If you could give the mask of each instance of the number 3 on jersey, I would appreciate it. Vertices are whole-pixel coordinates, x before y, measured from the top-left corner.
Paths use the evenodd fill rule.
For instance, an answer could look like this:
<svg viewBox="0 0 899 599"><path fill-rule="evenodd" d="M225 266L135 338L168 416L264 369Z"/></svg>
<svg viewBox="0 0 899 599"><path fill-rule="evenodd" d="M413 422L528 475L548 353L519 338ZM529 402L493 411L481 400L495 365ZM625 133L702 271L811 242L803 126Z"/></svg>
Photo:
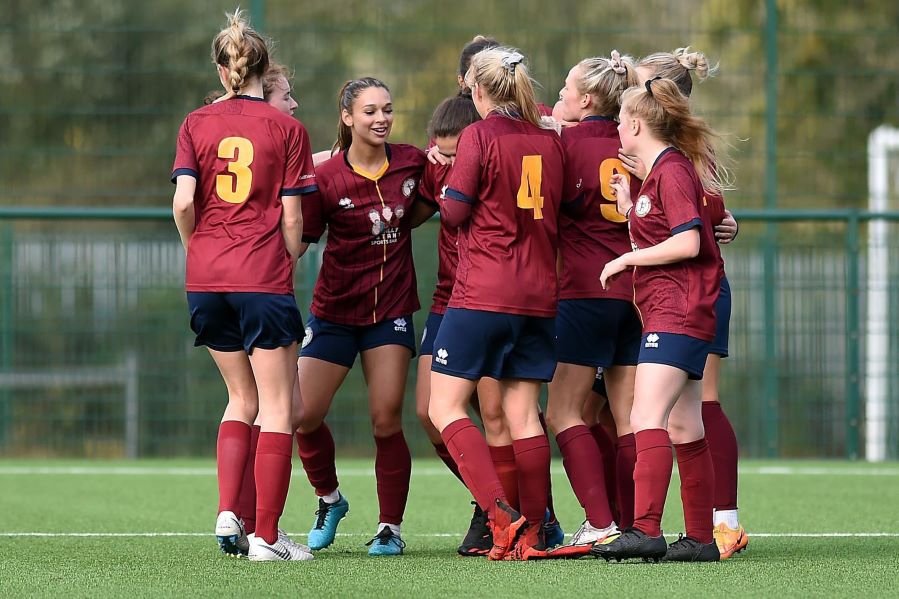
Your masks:
<svg viewBox="0 0 899 599"><path fill-rule="evenodd" d="M535 220L539 219L543 219L543 211L544 199L541 194L542 174L542 157L539 155L527 155L522 157L522 168L521 181L517 196L517 207L524 209L533 209L533 216Z"/></svg>
<svg viewBox="0 0 899 599"><path fill-rule="evenodd" d="M610 183L613 174L628 174L621 160L614 158L610 158L602 161L599 168L599 177L602 197L609 203L602 203L600 207L602 216L607 220L616 223L623 223L627 221L626 216L619 214L617 208L617 201Z"/></svg>
<svg viewBox="0 0 899 599"><path fill-rule="evenodd" d="M216 193L225 202L236 204L245 202L249 196L252 180L252 172L249 167L254 159L254 149L250 140L242 137L228 137L221 140L218 147L218 158L228 160L227 169L229 174L220 174L216 176Z"/></svg>

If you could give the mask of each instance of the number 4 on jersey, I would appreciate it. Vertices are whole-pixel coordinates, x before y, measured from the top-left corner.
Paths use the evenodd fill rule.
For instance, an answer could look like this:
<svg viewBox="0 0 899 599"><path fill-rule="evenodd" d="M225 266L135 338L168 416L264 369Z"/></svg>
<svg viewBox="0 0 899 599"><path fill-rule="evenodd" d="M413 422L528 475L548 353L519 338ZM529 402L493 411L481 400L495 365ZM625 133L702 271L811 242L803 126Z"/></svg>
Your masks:
<svg viewBox="0 0 899 599"><path fill-rule="evenodd" d="M542 174L542 159L540 155L527 155L522 157L522 168L521 181L517 196L517 207L524 209L533 209L533 216L535 220L539 219L543 219L543 211L544 199L541 194Z"/></svg>

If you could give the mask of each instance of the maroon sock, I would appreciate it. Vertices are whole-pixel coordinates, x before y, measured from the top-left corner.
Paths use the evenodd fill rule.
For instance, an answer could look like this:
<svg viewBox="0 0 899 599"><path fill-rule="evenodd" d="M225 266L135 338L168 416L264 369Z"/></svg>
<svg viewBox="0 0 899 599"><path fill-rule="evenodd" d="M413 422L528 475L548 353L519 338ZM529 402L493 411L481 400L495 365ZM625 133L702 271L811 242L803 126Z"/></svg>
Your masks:
<svg viewBox="0 0 899 599"><path fill-rule="evenodd" d="M589 429L599 450L602 459L602 463L605 487L608 497L608 501L611 512L616 522L620 522L620 509L617 504L617 495L615 491L617 486L616 463L616 448L615 443L601 424L595 424Z"/></svg>
<svg viewBox="0 0 899 599"><path fill-rule="evenodd" d="M237 512L240 493L244 471L250 449L250 425L239 421L224 421L220 423L217 440L217 464L219 495L218 512L227 511Z"/></svg>
<svg viewBox="0 0 899 599"><path fill-rule="evenodd" d="M375 437L376 448L375 471L376 476L378 501L380 509L379 523L401 524L408 496L411 473L411 455L402 431L386 437Z"/></svg>
<svg viewBox="0 0 899 599"><path fill-rule="evenodd" d="M627 528L633 526L634 516L634 470L636 462L636 442L634 433L629 433L618 438L616 452L616 482L615 486L619 511L619 518L618 523L621 528Z"/></svg>
<svg viewBox="0 0 899 599"><path fill-rule="evenodd" d="M551 522L556 522L557 520L554 509L552 490L551 476L550 469L547 467L546 472L547 479L546 483L547 487L547 508L549 511ZM541 410L538 414L538 417L545 436L549 439L549 431L544 414Z"/></svg>
<svg viewBox="0 0 899 599"><path fill-rule="evenodd" d="M502 486L507 499L506 503L515 509L519 511L519 480L514 448L512 444L502 446L488 446L493 466Z"/></svg>
<svg viewBox="0 0 899 599"><path fill-rule="evenodd" d="M550 466L550 449L548 439L545 433L537 436L513 441L515 460L518 473L520 512L527 520L531 526L542 526L547 508L549 472Z"/></svg>
<svg viewBox="0 0 899 599"><path fill-rule="evenodd" d="M258 441L255 465L255 476L257 488L256 535L270 544L274 543L278 536L278 522L284 508L290 480L292 447L293 439L291 434L270 432L261 432Z"/></svg>
<svg viewBox="0 0 899 599"><path fill-rule="evenodd" d="M686 535L704 543L713 543L713 509L715 484L714 479L715 474L711 454L705 438L693 442L674 445L681 483L681 495L684 513Z"/></svg>
<svg viewBox="0 0 899 599"><path fill-rule="evenodd" d="M259 425L252 425L250 433L250 445L242 480L237 509L237 514L244 522L245 530L248 535L255 532L256 489L255 474L255 457L260 429Z"/></svg>
<svg viewBox="0 0 899 599"><path fill-rule="evenodd" d="M318 428L309 434L297 432L295 436L297 441L299 455L308 478L318 496L323 496L334 492L338 487L335 458L335 443L327 424L323 422Z"/></svg>
<svg viewBox="0 0 899 599"><path fill-rule="evenodd" d="M602 457L589 428L584 425L577 425L563 431L555 437L563 458L563 464L575 494L585 511L587 519L591 525L597 528L607 528L614 519L610 509L604 475L597 467L602 465Z"/></svg>
<svg viewBox="0 0 899 599"><path fill-rule="evenodd" d="M739 453L737 439L731 423L719 402L702 402L702 414L705 433L714 466L715 478L714 506L716 510L737 510L738 470L738 457Z"/></svg>
<svg viewBox="0 0 899 599"><path fill-rule="evenodd" d="M491 463L490 452L481 432L468 417L451 422L440 434L457 465L466 485L482 509L487 512L489 518L493 520L497 498L508 504L501 483Z"/></svg>
<svg viewBox="0 0 899 599"><path fill-rule="evenodd" d="M438 456L443 462L455 477L464 483L463 481L457 465L450 454L445 444L444 443L434 444L435 450Z"/></svg>
<svg viewBox="0 0 899 599"><path fill-rule="evenodd" d="M673 458L670 439L666 429L648 429L636 433L636 462L634 472L634 522L633 526L649 536L656 537L661 535L661 520L673 466Z"/></svg>

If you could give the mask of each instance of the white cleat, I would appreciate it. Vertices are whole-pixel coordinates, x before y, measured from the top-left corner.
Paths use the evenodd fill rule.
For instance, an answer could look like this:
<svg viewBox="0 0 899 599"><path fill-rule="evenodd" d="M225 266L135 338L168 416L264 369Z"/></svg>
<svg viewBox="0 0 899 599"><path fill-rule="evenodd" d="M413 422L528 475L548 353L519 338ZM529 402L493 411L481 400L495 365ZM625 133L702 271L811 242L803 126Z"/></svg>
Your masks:
<svg viewBox="0 0 899 599"><path fill-rule="evenodd" d="M253 534L249 536L249 551L248 556L250 561L305 561L313 559L313 555L305 546L298 544L293 541L285 534L280 534L274 544L269 544L262 538Z"/></svg>
<svg viewBox="0 0 899 599"><path fill-rule="evenodd" d="M310 547L304 544L298 543L290 539L287 534L283 529L279 528L277 530L279 539L285 538L307 553L311 553L312 551Z"/></svg>
<svg viewBox="0 0 899 599"><path fill-rule="evenodd" d="M573 535L570 542L571 545L593 545L620 534L620 532L615 522L612 522L609 527L598 529L592 526L586 519L581 526Z"/></svg>
<svg viewBox="0 0 899 599"><path fill-rule="evenodd" d="M229 556L240 557L248 555L249 546L248 539L242 522L232 511L223 511L218 515L215 528L215 534L219 545L222 552Z"/></svg>

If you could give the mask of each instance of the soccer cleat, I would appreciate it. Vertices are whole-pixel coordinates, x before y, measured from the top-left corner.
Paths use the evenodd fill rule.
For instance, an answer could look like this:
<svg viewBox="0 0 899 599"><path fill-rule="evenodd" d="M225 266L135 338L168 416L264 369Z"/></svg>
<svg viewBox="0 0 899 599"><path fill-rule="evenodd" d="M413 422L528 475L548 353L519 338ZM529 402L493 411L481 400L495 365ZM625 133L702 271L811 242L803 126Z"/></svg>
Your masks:
<svg viewBox="0 0 899 599"><path fill-rule="evenodd" d="M468 531L457 551L461 556L472 557L484 556L488 554L493 545L492 535L488 523L487 514L478 506L476 502L472 502L475 507L473 513Z"/></svg>
<svg viewBox="0 0 899 599"><path fill-rule="evenodd" d="M514 546L527 521L520 513L497 498L494 513L494 520L490 522L492 533L493 545L488 554L488 560L502 560L505 556Z"/></svg>
<svg viewBox="0 0 899 599"><path fill-rule="evenodd" d="M545 514L543 526L544 532L544 537L547 547L552 547L560 545L564 542L564 532L559 522L558 521L547 508Z"/></svg>
<svg viewBox="0 0 899 599"><path fill-rule="evenodd" d="M249 549L248 556L250 561L307 561L313 559L313 555L309 550L304 550L303 546L294 542L285 534L281 534L280 531L278 537L274 543L270 544L264 539L253 534L248 537L249 543Z"/></svg>
<svg viewBox="0 0 899 599"><path fill-rule="evenodd" d="M223 511L218 515L215 528L215 534L221 551L227 555L237 557L247 556L248 552L249 546L243 523L232 511Z"/></svg>
<svg viewBox="0 0 899 599"><path fill-rule="evenodd" d="M619 535L620 531L613 521L608 528L600 529L596 528L591 525L588 520L585 520L580 527L574 534L570 542L571 545L591 545L605 541L608 538Z"/></svg>
<svg viewBox="0 0 899 599"><path fill-rule="evenodd" d="M714 527L713 533L720 555L720 560L725 560L747 548L750 539L741 525L736 529L731 529L723 522Z"/></svg>
<svg viewBox="0 0 899 599"><path fill-rule="evenodd" d="M405 547L405 543L399 535L395 534L389 526L385 526L377 533L378 534L365 545L369 547L368 555L373 556L389 556L402 555L403 551Z"/></svg>
<svg viewBox="0 0 899 599"><path fill-rule="evenodd" d="M323 549L331 545L334 541L338 524L346 515L349 510L349 503L341 493L338 501L332 504L328 504L321 498L319 498L319 508L316 512L316 520L308 535L308 541L309 547L313 550Z"/></svg>
<svg viewBox="0 0 899 599"><path fill-rule="evenodd" d="M664 557L665 561L694 562L713 562L720 561L720 556L718 548L715 542L709 543L702 543L691 537L679 534L678 539L670 544Z"/></svg>
<svg viewBox="0 0 899 599"><path fill-rule="evenodd" d="M307 545L295 542L296 541L290 541L306 552L311 552L311 549ZM277 531L279 539L284 538L289 538L286 532L282 529L278 527Z"/></svg>
<svg viewBox="0 0 899 599"><path fill-rule="evenodd" d="M504 557L504 561L524 561L542 559L548 558L547 547L544 538L544 530L543 526L530 526L526 523L514 546Z"/></svg>
<svg viewBox="0 0 899 599"><path fill-rule="evenodd" d="M657 562L666 556L668 546L663 536L651 537L636 528L627 528L620 535L608 538L604 541L593 545L591 554L609 561L613 559L620 561L624 559L641 558L645 561L652 561Z"/></svg>

